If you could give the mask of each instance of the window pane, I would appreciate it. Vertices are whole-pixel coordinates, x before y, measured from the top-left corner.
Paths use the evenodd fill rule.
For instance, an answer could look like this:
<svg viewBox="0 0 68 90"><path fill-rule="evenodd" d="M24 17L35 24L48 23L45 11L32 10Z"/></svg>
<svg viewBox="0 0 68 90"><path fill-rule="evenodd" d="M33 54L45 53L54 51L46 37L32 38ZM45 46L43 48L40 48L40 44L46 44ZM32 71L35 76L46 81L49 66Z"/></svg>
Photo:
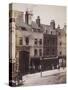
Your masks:
<svg viewBox="0 0 68 90"><path fill-rule="evenodd" d="M39 49L39 55L42 56L42 49Z"/></svg>
<svg viewBox="0 0 68 90"><path fill-rule="evenodd" d="M34 56L37 56L37 49L35 49L34 52Z"/></svg>
<svg viewBox="0 0 68 90"><path fill-rule="evenodd" d="M22 38L20 38L19 43L21 46L23 41Z"/></svg>
<svg viewBox="0 0 68 90"><path fill-rule="evenodd" d="M27 36L25 39L26 45L30 44L29 43L29 38Z"/></svg>
<svg viewBox="0 0 68 90"><path fill-rule="evenodd" d="M42 42L42 39L40 39L39 43L41 46Z"/></svg>
<svg viewBox="0 0 68 90"><path fill-rule="evenodd" d="M37 39L35 39L35 43L37 46Z"/></svg>

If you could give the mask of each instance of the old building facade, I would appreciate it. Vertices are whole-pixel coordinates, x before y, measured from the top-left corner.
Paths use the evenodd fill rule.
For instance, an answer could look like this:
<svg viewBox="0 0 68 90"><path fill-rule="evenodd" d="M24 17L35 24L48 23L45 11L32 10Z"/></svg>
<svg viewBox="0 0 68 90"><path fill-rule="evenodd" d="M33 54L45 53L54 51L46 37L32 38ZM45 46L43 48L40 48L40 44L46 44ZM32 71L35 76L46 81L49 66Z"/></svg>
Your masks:
<svg viewBox="0 0 68 90"><path fill-rule="evenodd" d="M11 28L13 33L12 32L12 35L10 31L11 36L10 47L11 48L13 49L13 52L12 53L13 54L10 53L10 57L12 54L14 55L14 56L11 57L15 57L14 58L15 62L16 63L12 64L13 68L12 66L12 71L14 74L12 76L13 80L16 79L22 80L22 75L26 74L30 71L29 70L35 71L39 70L40 64L40 58L42 57L43 53L43 30L41 26L40 25L40 17L38 16L35 23L33 20L31 23L30 18L32 15L33 14L30 14L27 10L25 14L22 13L24 12L13 11L12 14L13 14L11 18L10 16L10 24L13 26L13 30L12 28L11 26ZM25 16L25 23L23 19L22 17L24 14ZM17 77L19 76L19 78L15 78ZM20 19L18 18L22 18L22 19ZM28 16L31 15L30 17ZM11 49L10 50L11 53L11 51ZM13 63L13 61L11 62ZM12 21L13 20L15 21ZM13 41L13 44L12 42ZM12 61L12 58L11 59ZM12 45L11 44L12 43Z"/></svg>
<svg viewBox="0 0 68 90"><path fill-rule="evenodd" d="M9 53L10 64L12 72L12 75L10 72L10 76L11 80L20 81L22 81L22 76L26 74L35 72L40 71L40 65L42 65L42 70L52 69L57 68L58 64L59 64L59 60L58 57L62 55L60 55L61 50L63 50L62 53L63 51L63 56L66 55L65 50L66 50L65 46L66 42L66 38L63 34L65 33L60 30L61 29L56 29L55 26L55 22L53 19L50 23L50 25L47 25L41 24L41 20L39 15L35 21L32 21L32 16L33 16L32 12L28 11L24 12L16 11L12 10L12 12L10 9L9 24L10 24L9 27L9 39L10 39L9 43L10 47L9 45L10 52ZM63 49L63 46L60 48L59 44L61 40L59 39L62 39L64 47ZM59 31L61 34L61 32L63 33L61 37L59 34Z"/></svg>
<svg viewBox="0 0 68 90"><path fill-rule="evenodd" d="M59 59L60 66L66 66L66 25L64 25L64 26L61 30L60 25L58 25L57 30L57 51L59 52L57 52Z"/></svg>
<svg viewBox="0 0 68 90"><path fill-rule="evenodd" d="M43 51L43 55L45 64L44 65L46 69L50 68L51 69L57 68L58 63L57 50L57 35L55 27L55 22L53 19L50 23L50 25L46 25L44 26L45 28L45 32L43 34L43 49L44 47Z"/></svg>

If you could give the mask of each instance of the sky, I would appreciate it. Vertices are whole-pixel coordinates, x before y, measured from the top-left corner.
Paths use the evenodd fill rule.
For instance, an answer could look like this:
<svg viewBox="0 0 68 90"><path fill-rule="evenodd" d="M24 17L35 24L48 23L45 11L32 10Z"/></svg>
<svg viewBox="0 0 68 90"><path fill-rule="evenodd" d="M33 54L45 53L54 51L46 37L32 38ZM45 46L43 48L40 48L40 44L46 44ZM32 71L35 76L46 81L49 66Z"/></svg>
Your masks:
<svg viewBox="0 0 68 90"><path fill-rule="evenodd" d="M65 6L61 6L47 5L43 5L33 4L29 4L17 3L13 3L13 10L16 10L25 12L27 9L32 11L33 15L33 18L32 18L34 22L38 15L39 17L40 15L41 23L44 24L49 25L51 20L55 20L56 26L57 27L59 23L61 29L62 28L64 27L64 24L66 24L66 7Z"/></svg>

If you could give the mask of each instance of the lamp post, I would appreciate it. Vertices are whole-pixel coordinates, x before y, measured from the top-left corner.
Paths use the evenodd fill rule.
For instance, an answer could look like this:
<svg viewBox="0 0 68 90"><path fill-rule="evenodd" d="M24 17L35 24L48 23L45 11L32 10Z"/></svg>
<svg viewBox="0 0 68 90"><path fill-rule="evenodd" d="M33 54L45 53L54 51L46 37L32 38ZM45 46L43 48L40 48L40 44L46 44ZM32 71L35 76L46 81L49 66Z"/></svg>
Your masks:
<svg viewBox="0 0 68 90"><path fill-rule="evenodd" d="M41 78L42 76L42 62L41 62L40 67L41 72L40 73ZM42 61L42 57L40 57L40 62L41 60Z"/></svg>

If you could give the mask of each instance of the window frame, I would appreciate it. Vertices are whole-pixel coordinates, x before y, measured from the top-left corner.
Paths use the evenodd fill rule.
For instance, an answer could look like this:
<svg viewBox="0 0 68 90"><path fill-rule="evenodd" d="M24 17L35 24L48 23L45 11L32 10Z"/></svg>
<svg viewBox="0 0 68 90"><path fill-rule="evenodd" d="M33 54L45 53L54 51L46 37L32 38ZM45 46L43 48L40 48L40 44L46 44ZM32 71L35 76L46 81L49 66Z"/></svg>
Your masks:
<svg viewBox="0 0 68 90"><path fill-rule="evenodd" d="M23 38L21 37L19 37L19 45L23 45Z"/></svg>

